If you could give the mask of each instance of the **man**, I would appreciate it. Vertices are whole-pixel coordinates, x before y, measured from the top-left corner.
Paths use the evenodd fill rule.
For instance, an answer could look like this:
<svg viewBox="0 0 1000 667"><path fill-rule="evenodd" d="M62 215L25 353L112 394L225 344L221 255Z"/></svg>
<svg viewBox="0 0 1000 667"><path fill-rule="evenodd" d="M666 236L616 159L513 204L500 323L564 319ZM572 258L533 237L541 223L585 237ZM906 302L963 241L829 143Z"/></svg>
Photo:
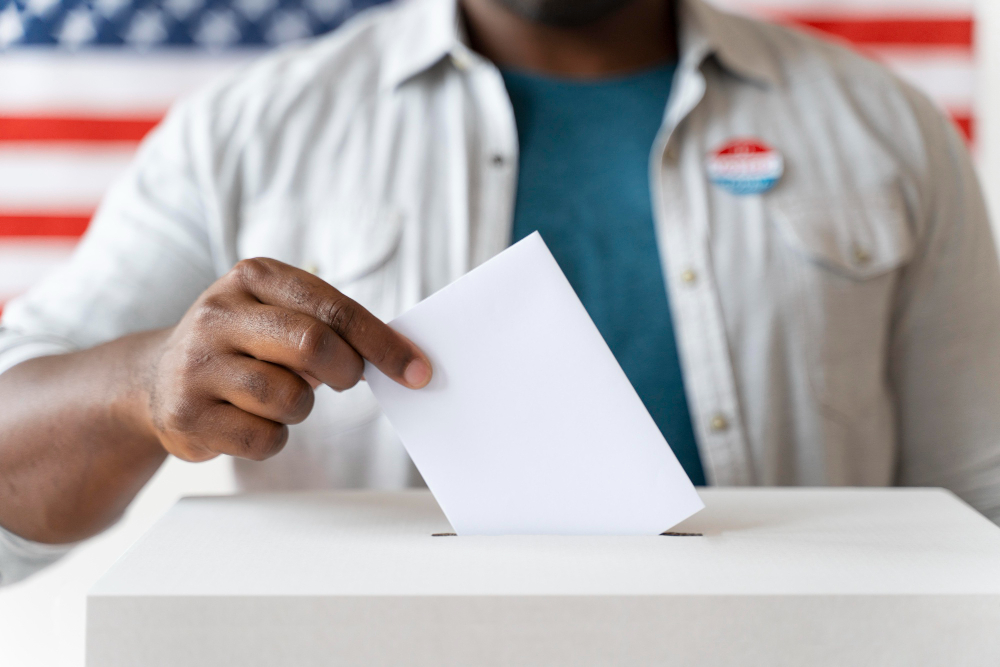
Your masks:
<svg viewBox="0 0 1000 667"><path fill-rule="evenodd" d="M241 484L247 489L406 485L417 478L361 378L364 358L416 392L431 379L433 363L383 323L534 229L540 230L692 479L720 485L934 485L952 489L996 521L1000 516L1000 274L977 182L960 138L927 100L871 62L787 30L723 14L695 0L410 0L371 12L318 42L276 55L179 105L145 143L129 173L109 194L70 266L5 310L0 342L0 575L8 583L60 555L65 547L112 524L169 453L191 461L232 454Z"/></svg>

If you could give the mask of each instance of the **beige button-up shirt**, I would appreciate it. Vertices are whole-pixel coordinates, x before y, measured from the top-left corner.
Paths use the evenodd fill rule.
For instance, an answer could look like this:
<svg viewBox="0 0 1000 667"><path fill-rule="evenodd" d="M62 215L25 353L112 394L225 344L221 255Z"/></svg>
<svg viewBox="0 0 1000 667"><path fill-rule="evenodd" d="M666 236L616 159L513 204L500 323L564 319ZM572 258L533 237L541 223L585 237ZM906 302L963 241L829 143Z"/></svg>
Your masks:
<svg viewBox="0 0 1000 667"><path fill-rule="evenodd" d="M977 181L961 139L929 101L881 67L854 54L788 30L721 13L697 0L683 0L680 10L681 57L672 94L649 160L657 235L692 416L706 475L714 485L927 485L948 487L994 519L1000 521L1000 272ZM241 258L264 255L313 270L384 319L391 318L509 245L519 148L512 110L498 69L465 45L453 0L409 0L367 12L327 38L275 54L177 106L143 146L132 168L110 193L70 264L5 310L0 336L0 370L33 356L84 348L131 332L174 324L199 294ZM343 486L398 487L415 480L410 463L365 385L339 395L321 388L312 417L294 428L286 451L266 463L235 461L238 479L249 489ZM737 137L758 137L784 155L785 173L778 185L764 194L738 197L714 185L706 175L706 154ZM0 533L0 576L22 566L31 547Z"/></svg>

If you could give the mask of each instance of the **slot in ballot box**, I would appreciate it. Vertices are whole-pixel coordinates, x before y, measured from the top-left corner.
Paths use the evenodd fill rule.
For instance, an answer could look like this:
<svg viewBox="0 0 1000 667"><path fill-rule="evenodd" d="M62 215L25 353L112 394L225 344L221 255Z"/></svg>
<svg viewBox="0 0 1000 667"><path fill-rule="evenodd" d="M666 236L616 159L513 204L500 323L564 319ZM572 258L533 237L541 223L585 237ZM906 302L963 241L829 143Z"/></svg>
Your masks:
<svg viewBox="0 0 1000 667"><path fill-rule="evenodd" d="M435 536L451 529L429 492L328 492L183 499L104 575L87 597L87 663L89 667L222 666L470 666L791 665L1000 665L1000 529L951 494L941 490L706 489L702 492L707 508L672 531L702 534L639 537Z"/></svg>

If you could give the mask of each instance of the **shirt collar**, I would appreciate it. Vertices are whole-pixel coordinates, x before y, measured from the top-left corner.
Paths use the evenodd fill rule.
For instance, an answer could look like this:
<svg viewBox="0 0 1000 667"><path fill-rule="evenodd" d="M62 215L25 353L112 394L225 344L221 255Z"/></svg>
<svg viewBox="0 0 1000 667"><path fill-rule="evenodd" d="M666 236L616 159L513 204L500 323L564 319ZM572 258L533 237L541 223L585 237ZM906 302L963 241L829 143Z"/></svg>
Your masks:
<svg viewBox="0 0 1000 667"><path fill-rule="evenodd" d="M770 86L779 84L781 80L780 64L759 31L750 29L749 20L721 11L700 0L679 0L678 20L681 26L680 39L681 63L688 61L697 68L706 58L714 55L717 61L726 69L737 76Z"/></svg>
<svg viewBox="0 0 1000 667"><path fill-rule="evenodd" d="M381 80L384 87L393 89L415 76L430 69L446 57L469 51L460 22L456 0L403 0L393 18L395 22L384 32L391 41L383 46L385 50Z"/></svg>
<svg viewBox="0 0 1000 667"><path fill-rule="evenodd" d="M393 88L430 69L447 57L460 68L482 59L469 48L455 0L403 0L394 18L395 23L384 34L391 35L391 43L385 45L384 64L381 80L384 87ZM776 85L781 79L779 66L771 52L756 31L747 30L746 20L713 8L701 0L678 0L680 4L678 15L680 26L680 62L696 68L707 58L714 55L722 66L738 76L768 85Z"/></svg>

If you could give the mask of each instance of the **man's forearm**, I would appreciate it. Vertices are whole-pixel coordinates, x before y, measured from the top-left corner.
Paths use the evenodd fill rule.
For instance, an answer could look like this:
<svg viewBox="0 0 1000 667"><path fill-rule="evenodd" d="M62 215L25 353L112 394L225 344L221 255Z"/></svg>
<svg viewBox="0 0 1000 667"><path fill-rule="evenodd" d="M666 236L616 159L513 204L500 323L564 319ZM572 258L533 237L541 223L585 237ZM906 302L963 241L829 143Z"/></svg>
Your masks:
<svg viewBox="0 0 1000 667"><path fill-rule="evenodd" d="M144 420L148 395L144 388L144 375L150 372L154 350L167 332L135 334L85 351L29 360L0 375L0 487L0 525L24 538L47 543L73 542L93 535L114 523L163 461L167 454Z"/></svg>

